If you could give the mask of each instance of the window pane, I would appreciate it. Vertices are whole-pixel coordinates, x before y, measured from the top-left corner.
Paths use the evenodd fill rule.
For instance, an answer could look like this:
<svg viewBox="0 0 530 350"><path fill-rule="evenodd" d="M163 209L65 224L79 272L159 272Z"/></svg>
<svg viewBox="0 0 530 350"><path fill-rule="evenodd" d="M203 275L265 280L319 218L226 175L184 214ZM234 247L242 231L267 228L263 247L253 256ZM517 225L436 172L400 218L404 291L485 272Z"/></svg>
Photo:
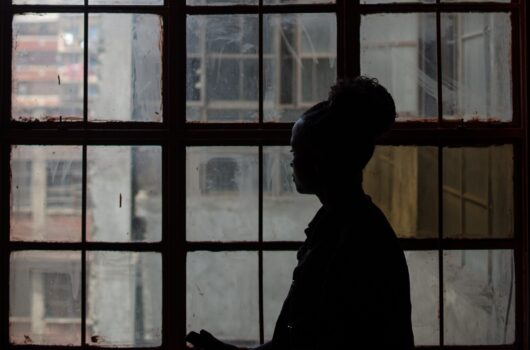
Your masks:
<svg viewBox="0 0 530 350"><path fill-rule="evenodd" d="M292 280L293 271L297 264L296 251L288 251L284 252L263 252L263 278L264 318L264 325L265 341L271 340L273 335L275 325L281 310L284 301L288 294Z"/></svg>
<svg viewBox="0 0 530 350"><path fill-rule="evenodd" d="M252 241L258 239L258 149L254 147L187 147L186 191L187 203L187 239L191 241L211 240L216 241Z"/></svg>
<svg viewBox="0 0 530 350"><path fill-rule="evenodd" d="M162 70L162 20L160 16L148 14L91 14L89 18L89 121L125 121L158 122L162 120L161 74Z"/></svg>
<svg viewBox="0 0 530 350"><path fill-rule="evenodd" d="M512 1L510 0L474 0L441 0L441 2L498 2L509 3Z"/></svg>
<svg viewBox="0 0 530 350"><path fill-rule="evenodd" d="M187 332L206 329L221 340L237 346L250 347L257 345L259 341L258 276L258 254L254 252L224 252L220 253L202 252L188 253L187 262Z"/></svg>
<svg viewBox="0 0 530 350"><path fill-rule="evenodd" d="M382 210L399 237L424 238L438 237L437 172L437 151L436 147L399 146L378 146L373 156L364 171L363 186L367 194L371 196L374 203Z"/></svg>
<svg viewBox="0 0 530 350"><path fill-rule="evenodd" d="M9 286L10 296L10 341L15 344L56 345L81 345L81 326L81 253L72 251L53 252L49 251L22 251L11 253Z"/></svg>
<svg viewBox="0 0 530 350"><path fill-rule="evenodd" d="M153 347L161 345L162 331L162 263L161 255L157 253L117 252L87 252L87 344L94 345L116 347Z"/></svg>
<svg viewBox="0 0 530 350"><path fill-rule="evenodd" d="M205 122L250 122L257 121L258 115L258 33L258 15L217 15L215 16L189 16L187 22L187 120Z"/></svg>
<svg viewBox="0 0 530 350"><path fill-rule="evenodd" d="M190 5L232 5L243 4L256 5L258 4L258 0L187 0L187 4Z"/></svg>
<svg viewBox="0 0 530 350"><path fill-rule="evenodd" d="M264 240L269 241L303 241L305 238L304 230L313 217L321 206L317 197L313 195L301 195L297 193L292 177L292 170L290 165L292 157L289 147L274 146L276 147L264 147L263 184L263 232Z"/></svg>
<svg viewBox="0 0 530 350"><path fill-rule="evenodd" d="M23 5L28 4L51 5L82 5L84 4L84 0L13 0L12 3L17 5L19 4Z"/></svg>
<svg viewBox="0 0 530 350"><path fill-rule="evenodd" d="M480 250L476 251L444 251L444 335L445 343L449 345L477 345L512 344L515 339L515 292L513 252L509 250Z"/></svg>
<svg viewBox="0 0 530 350"><path fill-rule="evenodd" d="M83 112L83 42L84 37L83 24L83 16L79 14L68 14L47 13L43 14L31 14L15 15L13 21L13 57L12 118L21 121L77 121L82 120Z"/></svg>
<svg viewBox="0 0 530 350"><path fill-rule="evenodd" d="M508 145L477 148L445 148L443 152L444 160L443 188L444 198L444 236L459 238L490 238L513 237L513 178L514 174L513 165L513 147Z"/></svg>
<svg viewBox="0 0 530 350"><path fill-rule="evenodd" d="M430 3L434 3L437 1L435 0L361 0L361 3L365 4L369 4L388 3L404 3L417 2Z"/></svg>
<svg viewBox="0 0 530 350"><path fill-rule="evenodd" d="M87 239L94 241L159 241L161 237L162 214L161 167L161 148L157 146L88 146L87 154Z"/></svg>
<svg viewBox="0 0 530 350"><path fill-rule="evenodd" d="M336 80L336 45L337 41L336 22L336 15L320 13L313 14L264 15L264 115L265 121L287 122L296 120L305 110L321 100L327 99L329 88Z"/></svg>
<svg viewBox="0 0 530 350"><path fill-rule="evenodd" d="M412 311L412 321L415 345L439 345L439 285L438 262L438 251L407 251L405 254L407 261L410 279Z"/></svg>
<svg viewBox="0 0 530 350"><path fill-rule="evenodd" d="M441 15L442 44L443 104L444 119L480 120L484 120L508 122L512 120L511 50L511 25L509 13L454 13Z"/></svg>
<svg viewBox="0 0 530 350"><path fill-rule="evenodd" d="M164 4L164 0L89 0L89 4L92 5L162 5Z"/></svg>
<svg viewBox="0 0 530 350"><path fill-rule="evenodd" d="M13 146L11 154L11 199L10 236L11 240L34 241L80 241L81 237L82 181L82 152L80 146Z"/></svg>
<svg viewBox="0 0 530 350"><path fill-rule="evenodd" d="M398 115L397 121L415 120L428 118L434 121L438 117L437 104L437 62L436 39L436 14L428 13L392 14L363 15L361 23L361 70L362 74L375 77L384 85L394 98Z"/></svg>
<svg viewBox="0 0 530 350"><path fill-rule="evenodd" d="M319 3L335 3L335 0L263 0L264 5L281 4L300 4Z"/></svg>

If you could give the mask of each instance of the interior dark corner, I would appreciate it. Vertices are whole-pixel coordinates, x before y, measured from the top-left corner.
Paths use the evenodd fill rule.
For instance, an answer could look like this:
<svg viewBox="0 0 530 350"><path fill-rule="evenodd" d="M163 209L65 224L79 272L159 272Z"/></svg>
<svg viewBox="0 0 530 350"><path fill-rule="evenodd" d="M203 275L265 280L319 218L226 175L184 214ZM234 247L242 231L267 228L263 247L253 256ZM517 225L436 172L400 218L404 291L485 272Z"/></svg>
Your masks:
<svg viewBox="0 0 530 350"><path fill-rule="evenodd" d="M518 0L0 0L0 316L0 349L86 349L99 347L185 349L185 333L205 328L221 340L250 349L271 339L278 314L289 287L306 226L321 205L315 196L298 194L292 180L290 141L292 125L305 110L328 97L329 88L337 79L366 75L377 78L396 101L397 118L393 128L377 141L376 151L364 170L363 188L390 221L404 250L409 270L415 346L430 349L452 348L530 350L528 187L528 3Z"/></svg>

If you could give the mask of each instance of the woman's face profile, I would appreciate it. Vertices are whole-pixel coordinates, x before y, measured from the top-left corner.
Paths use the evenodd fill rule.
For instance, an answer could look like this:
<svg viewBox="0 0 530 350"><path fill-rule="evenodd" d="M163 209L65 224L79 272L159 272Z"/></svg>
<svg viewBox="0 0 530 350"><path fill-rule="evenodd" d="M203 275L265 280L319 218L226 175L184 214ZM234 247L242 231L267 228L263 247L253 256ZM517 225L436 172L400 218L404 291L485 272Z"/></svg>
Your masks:
<svg viewBox="0 0 530 350"><path fill-rule="evenodd" d="M303 119L299 119L293 126L291 137L291 149L293 156L291 164L293 171L293 178L297 191L302 194L315 194L318 183L317 168L313 153L306 141L302 131L304 124Z"/></svg>

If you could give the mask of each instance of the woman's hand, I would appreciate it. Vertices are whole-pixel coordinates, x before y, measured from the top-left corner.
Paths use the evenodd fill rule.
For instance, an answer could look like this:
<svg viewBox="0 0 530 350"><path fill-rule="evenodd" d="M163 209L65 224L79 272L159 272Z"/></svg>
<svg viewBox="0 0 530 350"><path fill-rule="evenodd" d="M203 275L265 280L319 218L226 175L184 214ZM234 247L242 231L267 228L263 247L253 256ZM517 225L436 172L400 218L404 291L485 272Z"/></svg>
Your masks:
<svg viewBox="0 0 530 350"><path fill-rule="evenodd" d="M190 332L186 337L186 342L192 345L192 346L187 345L187 349L204 350L247 350L247 349L234 346L223 342L214 337L214 336L205 330L201 330L200 333Z"/></svg>

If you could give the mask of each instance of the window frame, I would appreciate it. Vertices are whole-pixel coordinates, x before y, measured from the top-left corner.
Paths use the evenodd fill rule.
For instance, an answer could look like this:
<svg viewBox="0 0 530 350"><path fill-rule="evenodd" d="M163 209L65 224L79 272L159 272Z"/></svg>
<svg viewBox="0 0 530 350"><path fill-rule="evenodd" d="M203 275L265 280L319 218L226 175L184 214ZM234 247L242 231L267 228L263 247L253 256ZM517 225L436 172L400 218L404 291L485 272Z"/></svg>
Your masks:
<svg viewBox="0 0 530 350"><path fill-rule="evenodd" d="M263 146L288 145L292 123L266 123L263 119L263 54L259 55L259 119L257 123L186 123L186 65L172 62L187 62L186 44L186 19L188 15L229 14L259 14L260 52L263 48L263 15L270 13L310 13L329 12L337 14L337 73L339 77L352 77L360 74L360 24L362 15L376 13L435 12L437 17L437 51L439 63L441 42L440 18L441 12L508 12L512 14L512 75L513 121L500 125L482 121L461 122L442 119L442 80L438 79L438 123L408 122L398 123L379 143L383 145L429 145L438 147L438 174L441 179L443 169L441 153L443 145L462 146L510 143L514 148L514 237L510 239L441 239L443 220L439 220L439 237L431 239L400 239L405 250L438 250L440 275L442 280L442 250L447 249L513 249L516 273L516 341L515 345L485 346L470 346L465 348L512 349L530 349L529 338L529 292L528 169L530 149L528 143L528 113L527 68L528 8L525 0L513 0L509 3L443 3L439 0L434 3L360 4L360 0L338 0L333 4L279 5L263 5L263 0L256 5L210 6L187 6L184 1L164 0L164 5L91 5L85 0L85 5L12 5L5 0L0 3L0 100L0 197L1 204L0 217L0 276L9 276L10 252L24 250L77 250L82 252L82 300L86 300L86 251L135 251L158 252L162 254L163 308L162 350L183 346L186 329L186 256L189 251L258 251L260 341L263 341L263 252L293 250L299 248L300 242L264 242L263 237ZM23 122L11 120L12 15L26 12L84 13L84 36L88 38L88 13L151 13L160 15L164 19L162 64L163 122L89 122L87 117L89 85L85 78L83 89L83 121L65 122ZM86 241L86 150L89 145L162 145L162 241L154 243L111 243ZM9 240L10 159L10 146L15 145L83 145L83 221L82 241L77 243L22 242ZM259 239L254 242L186 242L186 146L256 146L259 150ZM9 288L0 288L0 347L7 349L47 349L51 347L34 345L13 345L9 343ZM82 338L86 338L86 303L82 302L81 312ZM84 77L88 75L88 52L84 50ZM443 326L443 298L440 298L440 317ZM78 349L92 348L87 340ZM73 349L68 346L53 346L54 349ZM448 346L440 345L425 347L435 349ZM443 197L439 184L439 204ZM441 64L436 75L441 78ZM438 206L440 219L442 205ZM443 328L440 336L443 341Z"/></svg>

